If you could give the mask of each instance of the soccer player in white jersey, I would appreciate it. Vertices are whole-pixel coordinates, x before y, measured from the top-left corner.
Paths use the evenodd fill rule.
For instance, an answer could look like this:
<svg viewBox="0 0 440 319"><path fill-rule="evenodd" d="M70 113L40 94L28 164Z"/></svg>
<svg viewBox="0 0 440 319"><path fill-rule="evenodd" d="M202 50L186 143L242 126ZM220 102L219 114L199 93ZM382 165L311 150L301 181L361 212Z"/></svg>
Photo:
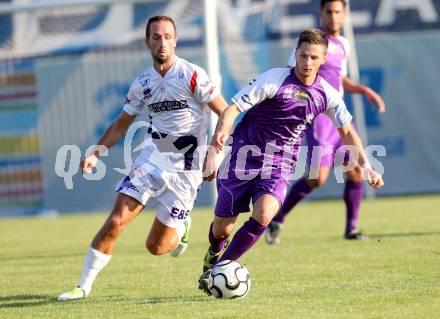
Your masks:
<svg viewBox="0 0 440 319"><path fill-rule="evenodd" d="M151 53L153 65L133 80L122 111L118 119L110 125L98 143L99 147L81 162L81 167L87 174L95 166L103 145L108 149L125 135L129 127L138 115L144 111L148 112L150 123L141 155L137 158L129 175L122 179L115 189L119 193L111 213L92 241L86 256L81 277L76 287L60 295L57 300L63 301L84 298L91 292L93 282L98 274L109 262L118 237L129 223L140 213L150 198L155 197L158 202L157 214L146 240L146 247L151 254L160 255L170 252L174 256L178 256L186 249L190 222L189 213L193 207L198 188L202 180L201 163L202 156L195 151L198 146L206 144L206 136L209 117L209 108L219 116L227 105L218 88L209 78L202 68L176 56L175 49L177 40L175 22L168 16L154 16L147 21L145 42Z"/></svg>
<svg viewBox="0 0 440 319"><path fill-rule="evenodd" d="M269 226L265 237L268 244L277 244L280 239L281 230L286 217L298 203L314 190L324 185L328 179L337 149L342 146L342 142L336 129L329 119L323 115L319 115L306 135L307 143L309 147L308 162L310 169L309 177L298 180L291 189L282 207ZM323 29L329 42L326 63L319 68L319 75L332 85L343 97L344 91L365 95L372 107L377 106L380 113L385 111L385 105L380 95L370 88L354 82L347 77L347 61L350 50L349 42L340 34L346 14L346 0L320 0L320 15ZM346 206L346 225L344 231L344 238L350 240L361 240L369 238L358 230L358 222L360 206L363 195L364 186L359 166L346 173L346 180L343 198ZM312 164L311 154L314 147L326 149L332 147L330 152L323 151L314 153L320 160L319 165ZM292 68L295 64L295 54L291 53L288 63Z"/></svg>

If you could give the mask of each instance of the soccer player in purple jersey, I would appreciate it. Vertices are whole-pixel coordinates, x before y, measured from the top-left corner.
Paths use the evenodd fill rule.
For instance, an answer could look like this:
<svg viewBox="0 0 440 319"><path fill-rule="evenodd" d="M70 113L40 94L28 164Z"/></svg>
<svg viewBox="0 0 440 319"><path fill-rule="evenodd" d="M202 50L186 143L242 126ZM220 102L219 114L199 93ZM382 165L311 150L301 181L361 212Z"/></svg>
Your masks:
<svg viewBox="0 0 440 319"><path fill-rule="evenodd" d="M296 50L296 66L292 68L279 68L271 69L260 75L232 98L233 102L221 115L212 139L211 143L216 152L209 152L205 162L205 173L208 181L214 179L216 168L216 154L222 150L236 118L240 112L247 111L231 136L231 152L223 161L218 170L217 179L218 197L214 214L214 219L209 230L209 238L210 246L204 260L203 273L199 280L199 288L209 294L208 281L210 270L215 263L224 260L236 260L252 247L262 234L283 203L291 173L295 164L300 144L305 131L320 113L326 113L337 127L344 144L353 145L359 154L358 163L364 170L364 175L372 187L379 188L384 184L382 178L368 163L364 149L358 136L350 124L352 118L338 92L317 74L319 67L324 63L328 42L323 32L316 29L310 29L301 33ZM252 215L236 233L228 246L227 241L239 214L250 211L249 205L252 200L253 206Z"/></svg>
<svg viewBox="0 0 440 319"><path fill-rule="evenodd" d="M309 172L308 178L303 178L296 182L288 194L280 210L268 227L265 236L266 242L270 244L279 244L281 230L286 217L294 206L315 189L324 185L329 177L336 151L342 144L338 132L327 116L319 115L314 122L311 130L307 131L306 137L309 148L308 156ZM321 0L320 9L320 14L323 29L329 42L326 62L320 68L318 74L323 78L343 95L344 91L351 93L364 94L373 108L376 104L380 113L385 111L385 106L381 97L370 88L354 82L347 77L347 61L350 49L348 41L340 35L346 13L346 0ZM344 199L346 206L346 225L344 235L345 239L361 240L369 238L357 229L360 205L363 195L363 184L360 167L356 167L346 173L346 181L344 193ZM313 147L321 147L327 151L322 152L315 152L314 156L320 157L320 162L315 164L311 159ZM289 60L289 66L295 66L294 53ZM331 147L331 151L326 150Z"/></svg>

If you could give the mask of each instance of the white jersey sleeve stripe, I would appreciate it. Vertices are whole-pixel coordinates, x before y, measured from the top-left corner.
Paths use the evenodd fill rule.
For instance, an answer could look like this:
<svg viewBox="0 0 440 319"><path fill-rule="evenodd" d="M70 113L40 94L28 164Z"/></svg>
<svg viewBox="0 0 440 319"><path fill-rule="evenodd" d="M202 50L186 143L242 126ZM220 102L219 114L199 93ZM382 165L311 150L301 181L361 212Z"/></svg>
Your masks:
<svg viewBox="0 0 440 319"><path fill-rule="evenodd" d="M251 81L248 86L245 87L241 90L231 99L234 104L236 104L240 111L246 111L265 100L274 97L277 92L284 81L291 71L291 68L274 68L276 69L271 69L263 73L256 78Z"/></svg>
<svg viewBox="0 0 440 319"><path fill-rule="evenodd" d="M194 96L196 100L200 103L208 103L212 101L216 96L220 94L218 86L210 79L205 70L195 65L191 65L196 68L192 74L190 82L190 90Z"/></svg>

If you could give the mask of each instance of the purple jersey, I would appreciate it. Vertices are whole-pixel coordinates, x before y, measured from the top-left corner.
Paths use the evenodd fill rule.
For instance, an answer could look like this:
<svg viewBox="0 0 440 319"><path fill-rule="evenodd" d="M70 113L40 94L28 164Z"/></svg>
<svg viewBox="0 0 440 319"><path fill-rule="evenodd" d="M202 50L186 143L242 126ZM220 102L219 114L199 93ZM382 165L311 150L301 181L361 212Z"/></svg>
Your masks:
<svg viewBox="0 0 440 319"><path fill-rule="evenodd" d="M329 116L337 127L342 127L351 121L351 117L339 93L327 82L318 76L313 84L309 86L300 82L291 68L276 68L263 73L233 97L232 100L240 110L247 112L232 134L232 149L230 155L225 158L220 166L217 178L218 199L215 210L215 215L225 217L234 216L242 212L249 211L249 203L256 200L264 194L271 194L282 204L284 200L288 184L293 167L296 162L299 148L305 130L310 126L317 115L323 112Z"/></svg>
<svg viewBox="0 0 440 319"><path fill-rule="evenodd" d="M233 140L231 156L232 161L236 157L241 161L240 156L245 157L246 165L239 167L231 161L232 168L236 172L242 168L244 170L270 168L271 176L284 176L290 173L297 159L299 147L305 131L312 123L319 113L325 113L330 117L336 127L341 127L351 121L351 117L339 93L324 80L318 76L313 84L309 86L302 83L296 76L293 69L287 68L276 68L265 72L234 96L232 100L241 111L247 112L232 134Z"/></svg>
<svg viewBox="0 0 440 319"><path fill-rule="evenodd" d="M334 37L327 35L327 38L329 42L326 59L326 63L321 66L318 74L323 78L343 95L342 77L347 75L347 61L350 49L348 41L342 36Z"/></svg>
<svg viewBox="0 0 440 319"><path fill-rule="evenodd" d="M341 36L334 37L326 35L329 42L326 59L326 63L320 67L318 74L337 90L338 90L342 97L344 93L342 82L342 78L347 75L347 62L350 51L350 46L348 40ZM315 119L311 129L306 132L307 145L310 147L321 146L333 146L333 151L336 151L342 144L339 134L328 117L321 115ZM317 165L327 167L332 166L336 154L325 152L322 155L319 150L316 154L320 159L319 163L313 164L313 166ZM295 51L293 51L288 60L288 65L292 67L295 66ZM311 157L312 153L309 148L308 159L308 165L312 165Z"/></svg>

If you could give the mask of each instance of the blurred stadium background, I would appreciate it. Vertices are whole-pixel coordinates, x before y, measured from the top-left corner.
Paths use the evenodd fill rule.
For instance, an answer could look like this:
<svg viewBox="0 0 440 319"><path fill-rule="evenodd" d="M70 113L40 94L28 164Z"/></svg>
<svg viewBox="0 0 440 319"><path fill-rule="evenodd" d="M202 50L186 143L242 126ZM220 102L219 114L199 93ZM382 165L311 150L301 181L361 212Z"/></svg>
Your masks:
<svg viewBox="0 0 440 319"><path fill-rule="evenodd" d="M167 14L176 20L179 40L176 54L202 66L208 66L205 51L205 3L201 0L148 1L86 0L73 1L17 0L0 2L0 216L27 215L53 211L100 211L109 209L113 201L108 199L121 175L113 168L124 168L122 144L115 146L104 160L108 171L101 181L87 181L78 173L73 178L73 189L67 189L63 179L55 173L56 154L62 145L77 145L83 154L99 137L107 126L119 113L132 79L152 62L144 43L145 20L155 14ZM384 166L386 186L376 194L382 196L430 193L440 193L440 149L438 139L440 131L440 100L438 78L440 71L440 0L351 0L351 10L361 81L382 94L389 110L380 116L365 106L364 112L369 144L385 145L387 156L377 156ZM252 77L271 67L285 66L299 31L319 24L318 11L320 0L223 0L217 2L219 58L223 94L229 98ZM339 197L343 189L333 180L314 194L313 198ZM196 203L200 206L210 205L212 198L209 187L204 185ZM136 139L139 143L144 133L138 132ZM348 96L347 102L351 108L352 98ZM207 0L208 7L215 2ZM301 162L298 171L303 169Z"/></svg>

